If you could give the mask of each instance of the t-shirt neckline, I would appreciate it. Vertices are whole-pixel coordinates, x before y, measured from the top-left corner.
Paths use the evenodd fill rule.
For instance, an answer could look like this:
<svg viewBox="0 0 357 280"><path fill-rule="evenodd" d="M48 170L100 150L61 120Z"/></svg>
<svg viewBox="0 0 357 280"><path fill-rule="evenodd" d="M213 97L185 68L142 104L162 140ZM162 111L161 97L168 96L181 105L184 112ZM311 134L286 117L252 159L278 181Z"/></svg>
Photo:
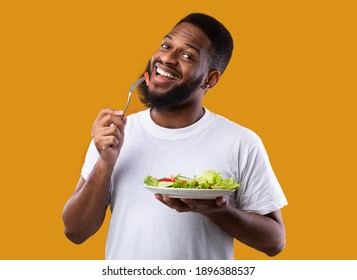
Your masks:
<svg viewBox="0 0 357 280"><path fill-rule="evenodd" d="M205 114L196 122L189 126L182 128L168 128L162 127L156 124L152 119L150 113L150 109L145 110L142 115L141 122L145 130L150 134L158 138L175 140L176 139L180 139L196 135L208 127L213 121L216 115L209 111L208 109L204 108Z"/></svg>

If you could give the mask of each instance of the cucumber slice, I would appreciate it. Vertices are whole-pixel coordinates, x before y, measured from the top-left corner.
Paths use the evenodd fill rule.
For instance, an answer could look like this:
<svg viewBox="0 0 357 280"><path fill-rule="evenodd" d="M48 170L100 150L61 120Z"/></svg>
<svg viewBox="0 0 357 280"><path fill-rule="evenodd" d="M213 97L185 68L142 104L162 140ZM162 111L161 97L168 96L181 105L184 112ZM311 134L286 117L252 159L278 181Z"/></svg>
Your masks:
<svg viewBox="0 0 357 280"><path fill-rule="evenodd" d="M162 181L158 183L158 187L168 187L174 184L173 183L173 182Z"/></svg>
<svg viewBox="0 0 357 280"><path fill-rule="evenodd" d="M177 180L189 181L190 182L194 180L191 178L179 175L177 176L176 177Z"/></svg>

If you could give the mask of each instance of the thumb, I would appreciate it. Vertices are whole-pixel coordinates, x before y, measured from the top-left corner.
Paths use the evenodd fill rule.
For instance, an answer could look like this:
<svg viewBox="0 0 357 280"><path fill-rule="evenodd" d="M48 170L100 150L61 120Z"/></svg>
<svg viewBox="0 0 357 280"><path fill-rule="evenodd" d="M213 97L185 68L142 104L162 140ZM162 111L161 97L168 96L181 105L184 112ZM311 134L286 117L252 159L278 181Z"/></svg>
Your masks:
<svg viewBox="0 0 357 280"><path fill-rule="evenodd" d="M216 198L216 205L221 208L226 208L228 205L229 204L227 199L225 198L227 197L220 197Z"/></svg>
<svg viewBox="0 0 357 280"><path fill-rule="evenodd" d="M126 125L127 119L128 118L124 115L122 115L122 120L124 125Z"/></svg>

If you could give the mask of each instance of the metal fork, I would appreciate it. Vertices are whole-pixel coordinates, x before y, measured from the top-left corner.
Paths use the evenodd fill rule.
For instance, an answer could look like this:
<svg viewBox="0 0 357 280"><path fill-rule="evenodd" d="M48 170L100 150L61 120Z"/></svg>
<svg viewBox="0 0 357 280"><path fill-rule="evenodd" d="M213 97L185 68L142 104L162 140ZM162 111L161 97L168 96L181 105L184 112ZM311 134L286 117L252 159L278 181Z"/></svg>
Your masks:
<svg viewBox="0 0 357 280"><path fill-rule="evenodd" d="M121 118L122 120L127 110L130 103L132 93L137 86L145 80L145 77L142 77L137 80L137 81L132 84L129 90L128 99L126 105L124 109L124 110L123 114Z"/></svg>

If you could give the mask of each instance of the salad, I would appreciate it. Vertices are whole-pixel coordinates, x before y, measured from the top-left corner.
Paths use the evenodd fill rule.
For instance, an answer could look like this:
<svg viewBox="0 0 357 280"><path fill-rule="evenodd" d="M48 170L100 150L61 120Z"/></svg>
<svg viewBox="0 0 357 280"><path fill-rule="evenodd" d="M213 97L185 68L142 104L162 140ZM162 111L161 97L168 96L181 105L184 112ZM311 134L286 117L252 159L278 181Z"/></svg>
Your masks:
<svg viewBox="0 0 357 280"><path fill-rule="evenodd" d="M235 190L239 188L240 184L236 181L235 181L233 176L228 179L223 179L221 174L218 172L213 170L209 170L204 172L202 176L198 177L190 178L179 174L175 176L166 177L158 179L151 176L147 176L144 180L144 182L147 186L160 187L175 188L196 189L214 189L231 190Z"/></svg>

